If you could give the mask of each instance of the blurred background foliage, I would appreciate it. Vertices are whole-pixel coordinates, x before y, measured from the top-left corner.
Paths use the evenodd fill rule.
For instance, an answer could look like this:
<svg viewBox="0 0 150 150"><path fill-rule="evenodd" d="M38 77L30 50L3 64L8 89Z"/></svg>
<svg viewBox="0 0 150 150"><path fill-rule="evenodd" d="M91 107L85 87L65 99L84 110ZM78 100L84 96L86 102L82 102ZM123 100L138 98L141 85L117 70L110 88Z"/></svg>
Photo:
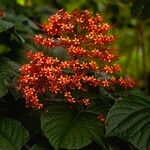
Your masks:
<svg viewBox="0 0 150 150"><path fill-rule="evenodd" d="M75 9L87 9L92 11L95 13L101 13L104 19L112 25L112 32L118 39L115 45L120 55L119 63L122 65L122 74L127 75L131 75L136 80L137 86L145 91L150 93L150 52L149 48L150 40L150 18L150 1L148 0L0 0L0 60L4 56L15 62L20 64L25 61L24 55L25 51L29 49L36 50L42 49L38 47L32 42L32 38L34 34L41 33L40 27L40 23L45 22L50 15L54 13L58 10L63 8L68 11L71 11ZM65 56L60 50L56 50L52 52L61 57Z"/></svg>

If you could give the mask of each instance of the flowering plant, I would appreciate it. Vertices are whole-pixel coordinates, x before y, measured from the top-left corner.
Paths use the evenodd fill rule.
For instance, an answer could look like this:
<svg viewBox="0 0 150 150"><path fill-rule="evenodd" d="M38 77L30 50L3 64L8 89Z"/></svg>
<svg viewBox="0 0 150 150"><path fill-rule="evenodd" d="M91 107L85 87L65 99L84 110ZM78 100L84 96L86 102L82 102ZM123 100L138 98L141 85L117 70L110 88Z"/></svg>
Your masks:
<svg viewBox="0 0 150 150"><path fill-rule="evenodd" d="M38 109L43 107L42 101L41 103L38 97L48 92L56 95L61 94L66 101L70 103L77 103L88 106L91 102L89 98L84 94L83 99L78 99L72 96L74 91L80 91L84 93L88 92L88 86L97 87L106 87L106 88L115 86L117 84L122 87L127 88L133 87L134 81L129 77L124 78L120 77L116 77L116 73L121 70L119 64L114 63L118 56L117 55L114 48L109 46L115 41L115 37L113 35L109 35L108 32L111 28L111 26L103 22L103 18L97 13L94 17L90 11L75 11L70 14L62 10L60 10L54 15L49 18L47 23L41 25L42 29L46 35L36 35L33 40L38 44L42 45L47 48L62 47L64 48L68 55L68 59L64 61L49 56L45 56L44 52L40 52L34 53L30 51L27 56L30 61L29 63L22 66L20 70L21 74L19 81L19 88L22 92L25 98L26 105Z"/></svg>
<svg viewBox="0 0 150 150"><path fill-rule="evenodd" d="M150 97L143 94L133 89L135 83L131 77L127 76L121 76L121 68L117 61L119 57L113 43L118 39L109 32L113 27L105 22L100 14L93 14L89 10L82 11L76 10L71 13L61 10L49 17L47 22L41 25L42 34L36 35L32 38L35 44L41 46L42 51L37 51L29 50L26 54L28 62L20 67L15 63L3 57L0 60L0 83L1 81L0 90L0 149L7 150L19 150L23 149L28 150L34 150L43 149L47 150L54 149L67 149L72 150L81 148L91 150L95 149L110 150L129 150L150 150L150 128ZM59 50L66 54L66 58L61 58L50 54L52 51ZM14 24L1 21L9 27L13 28ZM8 87L11 87L9 92L11 98L7 95ZM13 92L15 86L16 93ZM15 97L19 98L16 101Z"/></svg>
<svg viewBox="0 0 150 150"><path fill-rule="evenodd" d="M105 150L107 146L103 144L103 140L100 138L104 136L104 126L107 125L106 116L110 106L106 103L113 103L117 99L114 97L106 96L111 89L115 90L116 85L125 89L134 87L134 81L129 77L119 77L120 67L116 62L118 56L115 49L112 45L116 40L115 36L110 35L109 31L112 27L108 24L104 22L100 14L93 15L89 10L81 11L77 10L70 13L65 12L64 10L60 10L55 14L49 17L47 22L41 26L44 34L37 35L33 38L35 43L41 45L46 49L41 52L35 52L29 51L27 54L27 58L29 59L29 63L24 65L20 68L20 76L18 82L18 88L22 93L27 107L31 107L35 109L42 109L46 110L46 114L42 119L42 128L44 133L52 145L55 149L62 148L73 149L77 149L88 144L91 140L99 141L100 144ZM74 139L75 133L77 129L73 129L80 126L78 122L85 125L84 128L90 131L82 131L79 136L81 137L85 135L89 136L88 143L86 137L83 138L83 143L78 145L77 140L73 143L67 144L69 138ZM67 59L63 60L47 55L47 51L51 51L51 49L55 49L56 47L60 47L64 49L67 54ZM75 127L71 127L68 132L64 135L64 129L67 128L70 117L70 112L65 113L65 108L76 114L74 119L72 121L75 125ZM61 119L66 117L67 124L64 125ZM89 95L94 90L96 99ZM61 98L63 102L56 103L56 98ZM96 105L100 108L96 111L93 109ZM52 118L59 118L56 123ZM54 128L53 131L51 127L55 126L59 126ZM81 113L79 117L77 117L77 113ZM54 103L51 103L51 99L53 99ZM62 135L64 139L59 139ZM44 95L48 95L47 99ZM92 125L92 129L88 128ZM88 113L85 116L84 113ZM100 134L98 136L96 132ZM54 139L56 136L56 142ZM45 125L49 124L49 126Z"/></svg>

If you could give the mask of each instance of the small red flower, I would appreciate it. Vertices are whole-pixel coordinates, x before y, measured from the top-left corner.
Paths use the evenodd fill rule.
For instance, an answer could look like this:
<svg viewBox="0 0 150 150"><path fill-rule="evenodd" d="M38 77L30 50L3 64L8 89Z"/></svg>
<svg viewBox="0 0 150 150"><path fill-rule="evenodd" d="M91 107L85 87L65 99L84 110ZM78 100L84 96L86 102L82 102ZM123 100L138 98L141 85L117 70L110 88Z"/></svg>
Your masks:
<svg viewBox="0 0 150 150"><path fill-rule="evenodd" d="M106 116L105 118L104 114L100 113L97 118L100 122L105 123L106 123Z"/></svg>
<svg viewBox="0 0 150 150"><path fill-rule="evenodd" d="M4 10L1 8L0 9L0 17L3 17L5 14Z"/></svg>

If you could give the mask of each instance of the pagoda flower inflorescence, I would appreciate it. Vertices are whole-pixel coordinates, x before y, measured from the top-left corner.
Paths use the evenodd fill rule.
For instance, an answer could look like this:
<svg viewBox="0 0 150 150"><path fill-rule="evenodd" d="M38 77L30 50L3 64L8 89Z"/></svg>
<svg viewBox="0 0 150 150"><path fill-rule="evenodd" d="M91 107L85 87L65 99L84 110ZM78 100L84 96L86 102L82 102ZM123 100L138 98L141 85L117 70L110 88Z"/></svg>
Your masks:
<svg viewBox="0 0 150 150"><path fill-rule="evenodd" d="M84 93L88 92L89 85L95 87L99 86L102 87L108 87L118 85L127 88L133 87L134 81L129 77L116 77L116 73L121 71L119 64L114 63L118 58L116 51L111 45L116 39L113 35L108 35L108 32L111 28L111 26L103 21L103 18L98 14L92 16L92 12L86 10L84 11L79 11L77 10L71 13L68 13L63 10L60 10L55 14L49 17L47 23L43 24L42 29L46 35L36 35L34 38L35 43L43 46L47 48L63 47L66 51L68 55L68 60L63 61L53 57L47 56L42 52L37 52L33 53L32 51L28 52L27 57L29 59L29 63L24 65L20 68L20 77L18 83L18 88L23 94L27 107L32 107L36 109L39 109L43 107L43 103L41 101L39 97L46 93L52 93L58 95L62 95L67 102L72 103L77 103L85 105L89 105L91 100L87 97L83 97L82 99L76 99L72 94L75 90L84 92ZM67 70L72 73L67 73L66 69ZM98 74L98 77L95 76L95 73ZM107 77L103 77L104 74Z"/></svg>

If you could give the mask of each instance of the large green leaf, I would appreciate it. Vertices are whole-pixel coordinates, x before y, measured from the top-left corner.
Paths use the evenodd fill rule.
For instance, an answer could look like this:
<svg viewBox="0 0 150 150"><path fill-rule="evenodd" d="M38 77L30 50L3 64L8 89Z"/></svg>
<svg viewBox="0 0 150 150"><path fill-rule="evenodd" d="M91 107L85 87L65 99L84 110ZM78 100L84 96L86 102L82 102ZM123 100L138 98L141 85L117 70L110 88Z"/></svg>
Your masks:
<svg viewBox="0 0 150 150"><path fill-rule="evenodd" d="M0 33L5 31L9 29L14 27L14 24L10 22L2 20L0 20Z"/></svg>
<svg viewBox="0 0 150 150"><path fill-rule="evenodd" d="M29 135L28 131L17 121L9 118L0 118L0 150L21 150L21 147L28 141Z"/></svg>
<svg viewBox="0 0 150 150"><path fill-rule="evenodd" d="M11 61L10 62L7 58L1 57L0 58L0 98L4 96L8 91L9 86L11 85L13 80L12 80L16 75L18 67L16 64Z"/></svg>
<svg viewBox="0 0 150 150"><path fill-rule="evenodd" d="M104 126L101 122L97 120L97 115L94 114L89 112L84 111L82 112L74 109L68 108L70 107L66 104L63 103L59 104L51 104L51 105L47 112L42 116L41 123L42 129L45 135L48 139L49 141L55 149L63 148L70 149L78 149L85 146L89 144L94 140L99 141L97 142L101 143L101 137L104 136Z"/></svg>
<svg viewBox="0 0 150 150"><path fill-rule="evenodd" d="M116 102L116 103L111 109L108 115L107 120L108 124L106 128L107 137L108 136L117 136L123 139L127 140L133 144L133 145L141 150L149 150L150 148L150 97L144 95L139 93L132 93L132 94L125 98Z"/></svg>

